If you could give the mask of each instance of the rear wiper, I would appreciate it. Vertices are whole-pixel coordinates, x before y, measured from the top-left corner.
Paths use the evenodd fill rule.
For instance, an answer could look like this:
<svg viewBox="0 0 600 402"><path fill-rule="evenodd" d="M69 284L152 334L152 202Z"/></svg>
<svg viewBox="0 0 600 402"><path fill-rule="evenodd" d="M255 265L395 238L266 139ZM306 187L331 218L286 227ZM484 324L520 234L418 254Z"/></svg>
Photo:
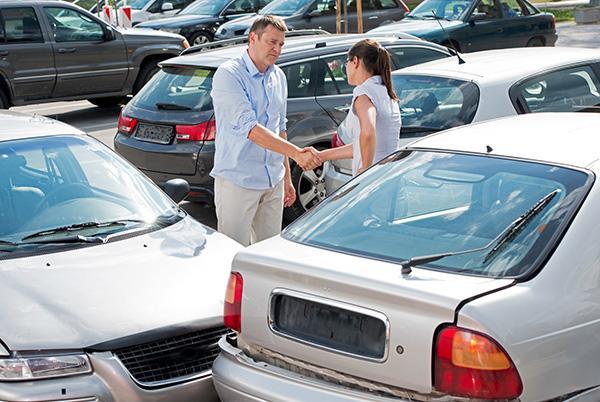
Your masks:
<svg viewBox="0 0 600 402"><path fill-rule="evenodd" d="M410 274L412 271L411 267L422 264L433 262L446 257L460 255L477 252L485 250L494 245L493 249L484 257L484 264L499 252L498 251L518 234L531 220L535 216L545 208L549 203L561 190L556 189L549 193L534 204L531 208L516 219L510 224L497 236L484 246L472 249L454 252L441 253L424 256L413 257L400 263L402 269L401 274Z"/></svg>
<svg viewBox="0 0 600 402"><path fill-rule="evenodd" d="M165 103L159 102L154 105L160 110L192 110L192 108L188 106L172 103Z"/></svg>
<svg viewBox="0 0 600 402"><path fill-rule="evenodd" d="M23 242L32 239L63 232L69 232L81 230L89 228L102 228L114 226L124 226L130 223L147 223L146 221L134 219L121 219L123 220L118 220L106 222L87 222L69 225L41 231L32 234L24 237L20 240Z"/></svg>

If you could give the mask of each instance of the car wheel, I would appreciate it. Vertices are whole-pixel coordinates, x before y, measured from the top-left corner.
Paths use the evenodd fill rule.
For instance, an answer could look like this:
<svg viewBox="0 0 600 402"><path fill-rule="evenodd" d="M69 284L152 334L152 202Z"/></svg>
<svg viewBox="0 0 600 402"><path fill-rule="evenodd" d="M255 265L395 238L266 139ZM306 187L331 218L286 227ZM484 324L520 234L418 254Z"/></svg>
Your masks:
<svg viewBox="0 0 600 402"><path fill-rule="evenodd" d="M529 40L526 46L529 47L540 47L545 46L543 40L539 38L533 38Z"/></svg>
<svg viewBox="0 0 600 402"><path fill-rule="evenodd" d="M201 45L211 42L212 38L207 34L202 32L198 32L193 34L190 40L191 47L192 46Z"/></svg>
<svg viewBox="0 0 600 402"><path fill-rule="evenodd" d="M89 102L101 108L106 108L115 107L123 103L126 99L127 98L122 96L120 96L115 97L110 97L96 98L88 99Z"/></svg>
<svg viewBox="0 0 600 402"><path fill-rule="evenodd" d="M0 109L8 109L10 106L10 102L7 96L4 91L0 90Z"/></svg>
<svg viewBox="0 0 600 402"><path fill-rule="evenodd" d="M157 66L158 61L150 61L143 65L141 68L133 88L133 95L137 94L150 79L159 71L158 64Z"/></svg>
<svg viewBox="0 0 600 402"><path fill-rule="evenodd" d="M322 165L312 170L303 171L301 167L296 164L291 162L291 177L297 196L296 200L293 205L284 210L284 216L286 220L291 221L295 220L305 212L313 207L323 200L326 196L324 173L324 169Z"/></svg>

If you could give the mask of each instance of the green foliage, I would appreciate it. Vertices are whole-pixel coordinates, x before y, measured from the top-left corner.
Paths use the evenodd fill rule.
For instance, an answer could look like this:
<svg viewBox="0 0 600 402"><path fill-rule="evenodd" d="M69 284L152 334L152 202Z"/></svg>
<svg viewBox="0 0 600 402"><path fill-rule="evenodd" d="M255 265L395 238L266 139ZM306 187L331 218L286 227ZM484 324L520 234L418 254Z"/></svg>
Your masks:
<svg viewBox="0 0 600 402"><path fill-rule="evenodd" d="M574 21L573 10L574 9L560 8L546 8L548 9L543 9L540 11L551 13L555 16L556 22L573 21Z"/></svg>

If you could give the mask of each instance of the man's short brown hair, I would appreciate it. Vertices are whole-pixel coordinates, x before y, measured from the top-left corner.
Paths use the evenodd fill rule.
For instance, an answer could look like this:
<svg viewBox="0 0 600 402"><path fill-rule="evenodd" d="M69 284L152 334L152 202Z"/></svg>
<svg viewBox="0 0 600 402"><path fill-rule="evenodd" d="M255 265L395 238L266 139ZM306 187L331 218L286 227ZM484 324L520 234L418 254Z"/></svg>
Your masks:
<svg viewBox="0 0 600 402"><path fill-rule="evenodd" d="M277 16L273 15L262 15L253 22L249 32L254 32L260 37L264 31L269 25L273 27L282 32L287 32L288 30L286 25L283 19Z"/></svg>

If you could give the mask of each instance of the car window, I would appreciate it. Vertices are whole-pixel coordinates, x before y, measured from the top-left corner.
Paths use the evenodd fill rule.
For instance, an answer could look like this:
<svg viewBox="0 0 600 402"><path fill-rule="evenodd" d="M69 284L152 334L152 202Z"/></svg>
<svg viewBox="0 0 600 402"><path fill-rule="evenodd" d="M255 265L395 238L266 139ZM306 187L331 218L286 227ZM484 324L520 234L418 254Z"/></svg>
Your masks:
<svg viewBox="0 0 600 402"><path fill-rule="evenodd" d="M321 12L321 15L335 15L336 13L336 0L316 0L314 4L311 8L311 12L313 10L317 10Z"/></svg>
<svg viewBox="0 0 600 402"><path fill-rule="evenodd" d="M422 63L447 57L449 57L449 55L440 51L418 47L391 47L393 48L388 48L395 68L398 69Z"/></svg>
<svg viewBox="0 0 600 402"><path fill-rule="evenodd" d="M528 15L528 10L524 7L522 3L520 3L516 0L500 0L500 3L504 17L508 18L513 17Z"/></svg>
<svg viewBox="0 0 600 402"><path fill-rule="evenodd" d="M56 7L45 7L44 9L48 18L54 38L57 42L90 41L99 41L104 39L104 33L101 24L87 16L75 10L66 8Z"/></svg>
<svg viewBox="0 0 600 402"><path fill-rule="evenodd" d="M394 74L392 77L394 88L398 97L402 118L402 125L403 135L418 134L425 134L435 131L468 124L472 121L477 110L479 99L479 91L477 86L471 82L446 78L412 75L404 75Z"/></svg>
<svg viewBox="0 0 600 402"><path fill-rule="evenodd" d="M150 0L151 4L150 5L146 10L150 13L158 13L162 12L162 8L163 0L153 0L155 1ZM146 5L148 2L149 1L145 1Z"/></svg>
<svg viewBox="0 0 600 402"><path fill-rule="evenodd" d="M255 2L254 0L237 0L228 6L226 10L226 14L239 14L255 12L256 11Z"/></svg>
<svg viewBox="0 0 600 402"><path fill-rule="evenodd" d="M314 95L314 86L311 86L311 76L313 69L313 60L281 67L287 79L288 93L288 98L300 98Z"/></svg>
<svg viewBox="0 0 600 402"><path fill-rule="evenodd" d="M600 82L591 67L586 65L543 74L522 83L517 87L517 92L524 101L531 112L541 112L600 111Z"/></svg>
<svg viewBox="0 0 600 402"><path fill-rule="evenodd" d="M442 17L446 19L455 20L460 18L470 8L473 3L473 0L429 0L422 2L409 13L409 18L434 18L433 14L439 17Z"/></svg>
<svg viewBox="0 0 600 402"><path fill-rule="evenodd" d="M539 12L539 11L535 9L532 5L523 0L517 0L521 5L521 7L526 9L527 11L527 15L531 15L538 14Z"/></svg>
<svg viewBox="0 0 600 402"><path fill-rule="evenodd" d="M39 22L34 9L30 7L24 7L20 8L5 8L1 10L2 19L6 42L10 43L31 42L43 42L43 37Z"/></svg>
<svg viewBox="0 0 600 402"><path fill-rule="evenodd" d="M514 233L498 248L491 247L418 265L422 267L456 273L463 273L497 277L509 277L522 275L537 265L552 248L593 181L587 173L552 165L492 157L433 151L417 151L407 150L393 154L352 180L288 227L283 234L286 239L314 246L365 257L399 263L414 257L443 253L473 250L494 242L513 222L536 205L542 205L527 224ZM547 203L538 204L548 196Z"/></svg>
<svg viewBox="0 0 600 402"><path fill-rule="evenodd" d="M351 94L354 88L348 84L345 68L346 54L343 54L319 59L318 64L318 81L316 86L316 96L345 94Z"/></svg>
<svg viewBox="0 0 600 402"><path fill-rule="evenodd" d="M485 20L501 18L501 13L495 1L496 0L480 0L477 4L475 9L472 15L476 15L481 19Z"/></svg>
<svg viewBox="0 0 600 402"><path fill-rule="evenodd" d="M298 14L306 10L312 10L316 9L316 4L311 0L274 0L267 5L261 10L260 14L264 15L271 14L281 16L290 16Z"/></svg>
<svg viewBox="0 0 600 402"><path fill-rule="evenodd" d="M184 110L188 108L195 111L205 111L212 110L212 99L210 95L212 87L212 82L215 70L211 69L193 68L181 68L165 67L154 76L149 83L142 88L142 89L132 101L135 106L147 109L154 110L157 108L156 103L171 104L180 109Z"/></svg>
<svg viewBox="0 0 600 402"><path fill-rule="evenodd" d="M381 6L377 8L387 9L396 8L398 7L398 5L395 0L380 0L379 2L379 6Z"/></svg>
<svg viewBox="0 0 600 402"><path fill-rule="evenodd" d="M225 6L229 3L229 0L197 0L181 11L178 15L216 15L221 12Z"/></svg>
<svg viewBox="0 0 600 402"><path fill-rule="evenodd" d="M186 7L190 2L191 1L185 0L167 0L173 5L173 9L176 10L180 10Z"/></svg>

